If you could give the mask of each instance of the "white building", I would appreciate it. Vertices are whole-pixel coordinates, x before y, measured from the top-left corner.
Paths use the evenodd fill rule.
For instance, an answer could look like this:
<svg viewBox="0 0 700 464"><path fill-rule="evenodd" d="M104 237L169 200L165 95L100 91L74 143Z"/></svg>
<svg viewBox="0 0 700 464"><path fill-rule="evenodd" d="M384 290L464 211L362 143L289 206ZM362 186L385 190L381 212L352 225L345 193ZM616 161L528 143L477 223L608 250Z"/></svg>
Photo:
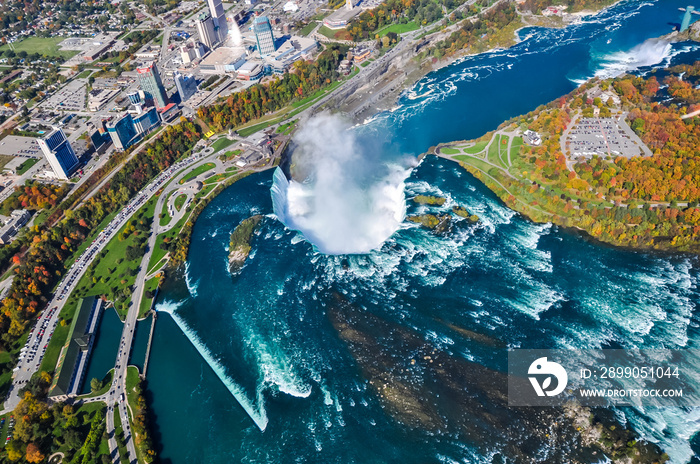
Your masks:
<svg viewBox="0 0 700 464"><path fill-rule="evenodd" d="M283 7L283 11L295 13L299 10L299 7L295 1L289 0Z"/></svg>
<svg viewBox="0 0 700 464"><path fill-rule="evenodd" d="M237 71L242 65L246 63L247 57L247 52L245 48L241 47L220 47L213 51L200 62L199 69L202 74L218 74Z"/></svg>

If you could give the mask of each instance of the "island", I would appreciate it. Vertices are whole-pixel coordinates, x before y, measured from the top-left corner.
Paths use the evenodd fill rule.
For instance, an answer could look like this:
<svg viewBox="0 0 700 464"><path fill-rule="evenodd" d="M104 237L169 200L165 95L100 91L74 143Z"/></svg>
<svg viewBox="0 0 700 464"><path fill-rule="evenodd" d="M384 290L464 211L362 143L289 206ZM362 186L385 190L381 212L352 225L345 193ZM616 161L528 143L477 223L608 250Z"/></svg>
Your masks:
<svg viewBox="0 0 700 464"><path fill-rule="evenodd" d="M231 235L229 247L229 270L232 275L239 273L250 253L251 249L250 243L252 236L263 217L262 215L255 215L242 221L234 230Z"/></svg>

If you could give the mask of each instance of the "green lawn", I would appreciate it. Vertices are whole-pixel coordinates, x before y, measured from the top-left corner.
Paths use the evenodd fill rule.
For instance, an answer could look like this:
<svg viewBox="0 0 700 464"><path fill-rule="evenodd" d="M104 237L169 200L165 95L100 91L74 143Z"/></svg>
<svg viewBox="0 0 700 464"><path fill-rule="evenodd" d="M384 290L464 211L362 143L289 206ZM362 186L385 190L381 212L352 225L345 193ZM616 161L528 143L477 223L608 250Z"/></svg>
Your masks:
<svg viewBox="0 0 700 464"><path fill-rule="evenodd" d="M168 207L168 203L167 199L165 203L164 203L160 218L159 219L159 224L162 228L163 227L168 225L172 219L172 218L169 213Z"/></svg>
<svg viewBox="0 0 700 464"><path fill-rule="evenodd" d="M219 155L219 159L225 162L241 154L243 150L239 149L235 149L237 150L230 150L221 155Z"/></svg>
<svg viewBox="0 0 700 464"><path fill-rule="evenodd" d="M392 24L385 27L375 33L381 37L385 36L388 32L393 32L397 34L401 34L419 29L419 26L413 21L403 24Z"/></svg>
<svg viewBox="0 0 700 464"><path fill-rule="evenodd" d="M174 202L174 206L177 211L181 210L187 197L188 196L184 194L180 194L175 200Z"/></svg>
<svg viewBox="0 0 700 464"><path fill-rule="evenodd" d="M9 155L0 155L0 169L1 169L8 163L14 159L14 157Z"/></svg>
<svg viewBox="0 0 700 464"><path fill-rule="evenodd" d="M99 396L105 394L109 389L111 385L113 378L114 373L114 369L111 369L105 376L102 380L103 384L102 388L96 392L87 394L79 397L80 398L89 398ZM86 378L87 382L91 382L92 379L87 379Z"/></svg>
<svg viewBox="0 0 700 464"><path fill-rule="evenodd" d="M475 143L473 146L463 148L464 153L473 154L477 154L482 152L485 148L488 143L488 141L483 141Z"/></svg>
<svg viewBox="0 0 700 464"><path fill-rule="evenodd" d="M147 237L147 232L129 233L126 237L122 236L128 225L135 224L140 219L153 218L157 197L154 196L143 206L137 212L128 223L121 228L118 233L95 259L79 282L75 290L76 295L106 295L108 299L114 302L118 313L122 319L126 315L131 295L127 289L133 285L143 256L138 256L130 261L126 259L125 255L128 247L136 247L141 242L145 241Z"/></svg>
<svg viewBox="0 0 700 464"><path fill-rule="evenodd" d="M5 398L8 392L11 385L12 379L12 370L4 373L0 376L0 398Z"/></svg>
<svg viewBox="0 0 700 464"><path fill-rule="evenodd" d="M487 173L494 167L482 160L477 159L471 156L465 155L458 155L453 157L455 159L464 162L471 165L484 172Z"/></svg>
<svg viewBox="0 0 700 464"><path fill-rule="evenodd" d="M503 156L507 159L507 145L509 138L508 136L502 136L499 134L495 135L491 144L488 149L487 160L494 165L508 169L507 163L504 161Z"/></svg>
<svg viewBox="0 0 700 464"><path fill-rule="evenodd" d="M135 413L138 411L137 400L137 395L134 389L139 383L139 373L138 369L134 366L128 366L126 375L125 384L126 382L125 388L127 399L132 411Z"/></svg>
<svg viewBox="0 0 700 464"><path fill-rule="evenodd" d="M235 142L235 140L231 140L226 137L222 137L217 140L211 145L215 152L219 151L229 146Z"/></svg>
<svg viewBox="0 0 700 464"><path fill-rule="evenodd" d="M215 168L216 165L213 163L206 163L191 171L187 177L179 181L180 184L184 184L194 179L203 173Z"/></svg>
<svg viewBox="0 0 700 464"><path fill-rule="evenodd" d="M273 125L279 121L273 120L251 126L238 130L238 132L242 137L246 137L266 128Z"/></svg>
<svg viewBox="0 0 700 464"><path fill-rule="evenodd" d="M147 297L146 292L149 291L154 292L158 286L159 278L158 276L154 276L153 278L149 279L146 283L143 296L141 302L139 310L139 318L145 317L151 307L153 300L152 298Z"/></svg>
<svg viewBox="0 0 700 464"><path fill-rule="evenodd" d="M65 269L68 269L83 252L89 247L92 242L98 235L114 218L118 214L118 210L106 216L103 220L93 231L91 235L87 237L72 256L66 261L65 265Z"/></svg>
<svg viewBox="0 0 700 464"><path fill-rule="evenodd" d="M508 163L508 145L510 138L504 135L500 137L499 146L499 160L502 167L507 170L509 166Z"/></svg>
<svg viewBox="0 0 700 464"><path fill-rule="evenodd" d="M515 137L511 145L511 151L510 155L511 157L511 161L518 158L519 156L520 150L523 144L523 140L522 137Z"/></svg>
<svg viewBox="0 0 700 464"><path fill-rule="evenodd" d="M321 34L332 40L336 40L336 33L345 31L345 29L333 30L329 29L327 26L323 25L317 32Z"/></svg>
<svg viewBox="0 0 700 464"><path fill-rule="evenodd" d="M39 161L39 159L37 158L30 158L22 163L17 169L17 173L18 175L22 175L25 173Z"/></svg>
<svg viewBox="0 0 700 464"><path fill-rule="evenodd" d="M37 53L48 56L60 56L66 59L70 58L76 55L79 51L65 50L60 50L58 44L63 41L66 37L52 37L48 38L32 37L28 37L19 42L13 44L15 52L25 51L30 54L33 53ZM3 52L9 49L9 45L4 45L0 47L0 52Z"/></svg>
<svg viewBox="0 0 700 464"><path fill-rule="evenodd" d="M169 213L168 209L168 205L170 198L175 192L170 192L164 202L162 211L161 212L162 217L159 220L159 225L162 227L168 225L172 219ZM172 177L175 178L179 173ZM168 184L173 181L172 180L168 182Z"/></svg>
<svg viewBox="0 0 700 464"><path fill-rule="evenodd" d="M299 35L304 36L306 36L311 33L311 31L315 28L318 23L315 21L311 21L310 23L305 26L299 31Z"/></svg>
<svg viewBox="0 0 700 464"><path fill-rule="evenodd" d="M289 135L294 128L298 120L293 120L293 121L283 124L282 124L276 129L276 133L282 133L285 135Z"/></svg>
<svg viewBox="0 0 700 464"><path fill-rule="evenodd" d="M70 327L70 322L74 315L77 308L77 302L73 299L69 299L60 314L60 318L62 318L66 321L65 325L61 323L57 325L50 340L39 369L39 372L45 371L50 373L54 372L61 351L66 342Z"/></svg>
<svg viewBox="0 0 700 464"><path fill-rule="evenodd" d="M440 153L451 155L461 154L461 151L453 148L443 147L440 148Z"/></svg>
<svg viewBox="0 0 700 464"><path fill-rule="evenodd" d="M77 74L76 78L86 78L90 76L91 73L92 75L93 70L88 69L83 71L78 75Z"/></svg>

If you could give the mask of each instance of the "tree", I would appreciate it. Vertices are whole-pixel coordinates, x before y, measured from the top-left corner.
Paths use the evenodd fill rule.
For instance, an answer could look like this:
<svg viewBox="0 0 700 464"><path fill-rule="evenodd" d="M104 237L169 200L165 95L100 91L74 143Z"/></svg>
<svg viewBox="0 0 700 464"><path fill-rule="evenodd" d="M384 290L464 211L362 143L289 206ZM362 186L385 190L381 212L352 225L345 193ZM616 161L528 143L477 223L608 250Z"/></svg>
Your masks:
<svg viewBox="0 0 700 464"><path fill-rule="evenodd" d="M21 459L24 455L22 448L21 442L17 440L11 440L5 447L7 454L8 458L12 461L17 461Z"/></svg>
<svg viewBox="0 0 700 464"><path fill-rule="evenodd" d="M26 460L30 463L38 463L44 460L45 456L41 452L38 446L32 442L27 445L26 456Z"/></svg>
<svg viewBox="0 0 700 464"><path fill-rule="evenodd" d="M90 383L92 393L93 392L94 393L98 391L102 388L102 383L99 379L95 378L93 378Z"/></svg>

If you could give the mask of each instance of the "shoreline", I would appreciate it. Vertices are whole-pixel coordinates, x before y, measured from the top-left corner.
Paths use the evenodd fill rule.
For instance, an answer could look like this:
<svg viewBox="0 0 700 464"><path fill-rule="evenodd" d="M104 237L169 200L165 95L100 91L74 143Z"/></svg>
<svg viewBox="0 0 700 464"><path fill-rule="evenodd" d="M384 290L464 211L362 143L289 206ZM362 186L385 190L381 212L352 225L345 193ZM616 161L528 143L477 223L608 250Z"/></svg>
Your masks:
<svg viewBox="0 0 700 464"><path fill-rule="evenodd" d="M496 196L503 205L532 223L537 224L544 224L549 223L569 234L577 237L593 245L610 249L622 250L634 253L646 253L661 256L678 257L676 256L693 257L698 256L699 252L670 249L666 248L640 247L610 243L599 239L590 234L586 229L575 225L567 225L558 223L554 221L539 221L526 213L513 207L507 203L497 191L493 189L485 182L468 169L460 162L447 156L429 151L421 155L430 155L443 160L456 164ZM554 216L554 213L548 213Z"/></svg>
<svg viewBox="0 0 700 464"><path fill-rule="evenodd" d="M616 0L610 4L595 10L584 10L566 15L576 17L571 21L560 24L528 24L523 21L525 15L518 10L521 25L514 31L510 43L505 46L497 46L478 52L467 52L460 50L453 56L443 59L439 59L427 57L418 61L415 54L409 61L409 66L402 69L404 78L372 105L366 101L372 97L367 91L363 91L362 99L354 105L348 105L342 102L338 106L338 111L349 116L355 124L362 124L382 113L390 110L398 105L398 101L403 93L429 74L460 63L470 58L485 54L507 50L524 41L520 36L520 31L529 28L562 29L582 22L582 18L589 16L595 16L627 0ZM385 71L379 76L371 80L362 87L374 88L386 87L397 79L396 73L401 71L394 66L395 57L387 66ZM432 44L428 38L445 31L436 31L422 39L428 40L427 47L431 48ZM529 14L529 16L547 20L546 16ZM456 33L460 29L458 28L448 34Z"/></svg>

